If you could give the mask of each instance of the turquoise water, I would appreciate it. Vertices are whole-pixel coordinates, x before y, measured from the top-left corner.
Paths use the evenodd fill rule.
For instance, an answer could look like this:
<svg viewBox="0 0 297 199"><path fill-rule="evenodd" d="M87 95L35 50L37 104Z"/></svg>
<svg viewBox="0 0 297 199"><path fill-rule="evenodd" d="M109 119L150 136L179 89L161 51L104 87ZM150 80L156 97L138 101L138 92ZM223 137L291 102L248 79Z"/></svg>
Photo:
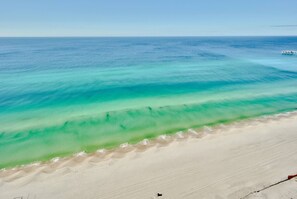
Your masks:
<svg viewBox="0 0 297 199"><path fill-rule="evenodd" d="M37 161L44 161L59 156L66 156L82 151L91 152L101 148L113 148L124 142L135 143L145 138L152 138L162 134L168 134L183 130L224 123L270 114L291 111L297 109L297 56L281 56L280 51L286 49L296 50L297 37L205 37L167 38L0 38L0 168L10 167Z"/></svg>

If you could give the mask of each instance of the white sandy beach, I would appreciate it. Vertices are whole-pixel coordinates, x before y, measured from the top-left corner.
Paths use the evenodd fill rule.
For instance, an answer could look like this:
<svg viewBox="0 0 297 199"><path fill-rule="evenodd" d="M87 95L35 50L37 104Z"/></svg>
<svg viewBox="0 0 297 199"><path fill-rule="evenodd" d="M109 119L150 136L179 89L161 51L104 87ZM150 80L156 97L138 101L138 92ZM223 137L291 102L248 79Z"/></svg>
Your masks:
<svg viewBox="0 0 297 199"><path fill-rule="evenodd" d="M297 174L297 115L293 114L289 116L260 121L252 121L245 124L231 126L197 138L192 137L175 139L167 144L159 142L145 149L141 147L129 147L105 155L99 152L95 155L84 157L84 154L76 159L54 162L49 165L37 166L33 168L21 169L17 171L0 171L0 199L7 199L120 199L143 199L158 198L162 199L211 198L219 199L224 198L297 198L297 179L290 180L246 197L250 193L285 179L292 174ZM162 197L157 197L156 193L161 193Z"/></svg>

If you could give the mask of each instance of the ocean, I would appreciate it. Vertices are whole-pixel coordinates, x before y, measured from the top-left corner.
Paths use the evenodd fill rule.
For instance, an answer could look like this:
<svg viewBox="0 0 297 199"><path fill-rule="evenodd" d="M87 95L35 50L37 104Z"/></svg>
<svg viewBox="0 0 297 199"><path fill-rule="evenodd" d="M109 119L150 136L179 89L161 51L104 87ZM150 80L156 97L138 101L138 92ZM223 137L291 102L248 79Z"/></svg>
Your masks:
<svg viewBox="0 0 297 199"><path fill-rule="evenodd" d="M239 121L246 119L293 111L297 109L297 56L280 55L282 50L297 50L297 37L160 37L82 38L0 38L0 168L7 168L42 161L46 161L56 157L67 157L82 151L89 153L101 149L115 148L124 143L134 144L144 139L151 139L160 135L171 134L181 131L187 132L191 128L196 129Z"/></svg>

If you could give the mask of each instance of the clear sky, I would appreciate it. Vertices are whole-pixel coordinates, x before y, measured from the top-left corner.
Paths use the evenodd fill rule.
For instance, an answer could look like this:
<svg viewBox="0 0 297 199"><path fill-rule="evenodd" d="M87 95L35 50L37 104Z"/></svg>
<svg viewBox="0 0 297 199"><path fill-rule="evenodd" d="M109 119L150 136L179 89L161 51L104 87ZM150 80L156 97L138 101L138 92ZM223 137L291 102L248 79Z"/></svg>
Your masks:
<svg viewBox="0 0 297 199"><path fill-rule="evenodd" d="M297 35L297 0L0 0L0 36L213 36L220 35L224 36L229 35Z"/></svg>

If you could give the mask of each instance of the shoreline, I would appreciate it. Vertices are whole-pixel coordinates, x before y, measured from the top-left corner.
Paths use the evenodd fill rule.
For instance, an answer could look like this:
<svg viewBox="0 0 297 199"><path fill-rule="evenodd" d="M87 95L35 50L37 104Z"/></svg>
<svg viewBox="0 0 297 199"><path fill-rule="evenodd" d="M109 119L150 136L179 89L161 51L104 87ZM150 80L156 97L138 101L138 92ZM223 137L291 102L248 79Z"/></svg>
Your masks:
<svg viewBox="0 0 297 199"><path fill-rule="evenodd" d="M200 139L205 136L213 134L217 134L229 129L236 128L240 128L246 126L255 125L272 121L279 120L283 118L289 118L297 116L297 111L290 111L288 112L278 113L274 114L238 120L238 121L226 123L227 124L222 123L212 126L205 126L202 128L190 128L185 131L179 131L175 133L159 135L158 137L153 138L149 139L145 139L135 144L123 143L116 147L108 149L102 148L99 149L94 152L86 153L85 151L81 151L72 155L64 157L55 157L49 160L45 161L38 161L27 164L14 166L15 167L1 168L0 171L0 178L4 176L16 173L23 170L30 172L41 167L57 167L57 165L62 165L68 162L78 162L94 158L100 158L95 161L100 162L108 159L113 158L114 154L116 157L118 153L122 153L121 157L126 153L133 151L137 151L142 152L152 147L163 147L168 145L172 142L176 142L183 141L187 139Z"/></svg>
<svg viewBox="0 0 297 199"><path fill-rule="evenodd" d="M53 159L49 162L40 164L37 163L12 169L1 169L0 174L0 198L26 197L30 199L35 198L117 198L156 198L155 194L159 192L163 194L165 198L241 198L249 193L284 179L289 175L297 173L297 133L297 111L284 113L241 121L227 125L221 125L211 129L206 128L202 131L190 130L186 133L177 133L171 136L161 136L157 139L151 140L145 140L135 145L123 144L118 149L108 150L100 150L91 154L79 153L71 157L59 159ZM297 181L294 179L279 186L257 193L257 197L270 198L287 198L297 196ZM254 194L247 198L254 198Z"/></svg>

